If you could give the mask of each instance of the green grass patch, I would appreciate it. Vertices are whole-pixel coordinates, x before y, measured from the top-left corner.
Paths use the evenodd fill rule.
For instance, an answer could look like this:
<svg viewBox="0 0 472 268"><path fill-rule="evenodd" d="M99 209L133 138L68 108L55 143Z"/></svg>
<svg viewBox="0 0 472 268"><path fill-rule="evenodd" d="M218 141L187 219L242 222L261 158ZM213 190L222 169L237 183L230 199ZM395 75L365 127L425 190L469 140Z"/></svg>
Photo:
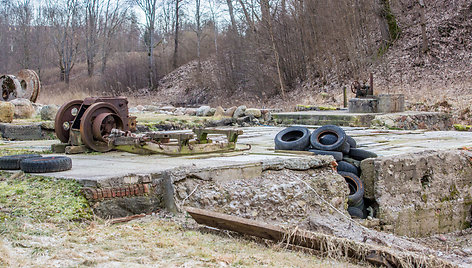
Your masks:
<svg viewBox="0 0 472 268"><path fill-rule="evenodd" d="M472 126L470 125L455 124L452 126L456 129L454 130L461 131L468 131L472 129Z"/></svg>
<svg viewBox="0 0 472 268"><path fill-rule="evenodd" d="M14 155L23 154L51 154L54 153L50 150L37 151L19 148L1 148L0 151L0 156Z"/></svg>
<svg viewBox="0 0 472 268"><path fill-rule="evenodd" d="M63 223L92 218L92 211L81 191L81 187L77 181L25 175L13 179L9 179L10 174L6 173L0 173L0 233L14 234L14 230L26 221L37 222Z"/></svg>

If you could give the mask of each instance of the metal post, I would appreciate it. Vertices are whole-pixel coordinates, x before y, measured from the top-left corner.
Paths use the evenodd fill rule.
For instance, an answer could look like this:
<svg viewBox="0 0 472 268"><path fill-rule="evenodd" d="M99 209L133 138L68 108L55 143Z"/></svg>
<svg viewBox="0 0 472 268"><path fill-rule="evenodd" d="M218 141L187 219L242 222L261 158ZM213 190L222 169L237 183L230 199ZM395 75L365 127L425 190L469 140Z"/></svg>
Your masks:
<svg viewBox="0 0 472 268"><path fill-rule="evenodd" d="M373 73L370 73L370 84L369 91L367 95L371 95L372 96L374 95L373 86Z"/></svg>
<svg viewBox="0 0 472 268"><path fill-rule="evenodd" d="M346 108L347 106L347 89L345 85L343 88L343 107Z"/></svg>

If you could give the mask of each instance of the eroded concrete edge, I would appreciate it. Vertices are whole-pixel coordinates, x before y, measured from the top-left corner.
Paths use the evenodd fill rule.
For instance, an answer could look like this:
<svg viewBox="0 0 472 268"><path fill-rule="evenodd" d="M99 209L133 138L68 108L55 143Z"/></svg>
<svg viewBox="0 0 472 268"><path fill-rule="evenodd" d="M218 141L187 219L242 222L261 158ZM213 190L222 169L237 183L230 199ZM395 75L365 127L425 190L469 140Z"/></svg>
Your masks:
<svg viewBox="0 0 472 268"><path fill-rule="evenodd" d="M164 208L172 212L178 212L180 208L176 205L175 198L175 193L173 185L177 182L190 178L197 178L201 180L210 180L219 181L237 179L253 179L261 176L262 173L267 170L281 170L285 169L301 171L329 166L334 167L333 159L329 156L303 156L303 157L287 159L285 158L279 158L253 163L239 164L207 168L189 167L169 169L161 172L150 174L129 174L125 176L96 180L78 180L84 186L83 191L87 199L97 215L104 218L122 217L134 214L145 213L149 213L157 209Z"/></svg>

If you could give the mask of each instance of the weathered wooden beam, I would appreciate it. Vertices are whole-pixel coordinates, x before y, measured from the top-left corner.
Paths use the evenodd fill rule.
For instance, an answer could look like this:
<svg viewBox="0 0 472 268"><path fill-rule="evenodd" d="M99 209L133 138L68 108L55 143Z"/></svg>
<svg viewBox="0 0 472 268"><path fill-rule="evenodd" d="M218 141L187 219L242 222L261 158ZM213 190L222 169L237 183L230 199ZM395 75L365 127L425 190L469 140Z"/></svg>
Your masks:
<svg viewBox="0 0 472 268"><path fill-rule="evenodd" d="M305 230L296 230L291 232L280 227L270 224L202 209L191 207L183 207L194 219L197 223L221 229L233 231L279 242L283 241L290 244L316 250L324 254L329 254L327 250L335 248L338 250L338 257L347 257L362 261L367 261L375 265L380 265L388 267L456 267L453 265L443 260L432 257L421 256L405 252L398 254L392 252L379 246L349 240L319 233L315 233Z"/></svg>

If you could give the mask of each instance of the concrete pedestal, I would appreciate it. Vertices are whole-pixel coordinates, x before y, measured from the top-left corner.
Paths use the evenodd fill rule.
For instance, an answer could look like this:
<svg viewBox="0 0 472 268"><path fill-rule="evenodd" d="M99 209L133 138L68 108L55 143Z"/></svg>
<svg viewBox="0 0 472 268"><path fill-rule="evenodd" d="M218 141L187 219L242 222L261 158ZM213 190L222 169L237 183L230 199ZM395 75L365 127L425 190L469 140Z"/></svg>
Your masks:
<svg viewBox="0 0 472 268"><path fill-rule="evenodd" d="M405 106L404 95L402 94L381 94L377 97L378 101L378 105L377 108L379 113L392 113L401 112L405 111Z"/></svg>
<svg viewBox="0 0 472 268"><path fill-rule="evenodd" d="M349 104L348 109L349 113L377 113L378 107L378 100L375 98L354 98L349 100Z"/></svg>

